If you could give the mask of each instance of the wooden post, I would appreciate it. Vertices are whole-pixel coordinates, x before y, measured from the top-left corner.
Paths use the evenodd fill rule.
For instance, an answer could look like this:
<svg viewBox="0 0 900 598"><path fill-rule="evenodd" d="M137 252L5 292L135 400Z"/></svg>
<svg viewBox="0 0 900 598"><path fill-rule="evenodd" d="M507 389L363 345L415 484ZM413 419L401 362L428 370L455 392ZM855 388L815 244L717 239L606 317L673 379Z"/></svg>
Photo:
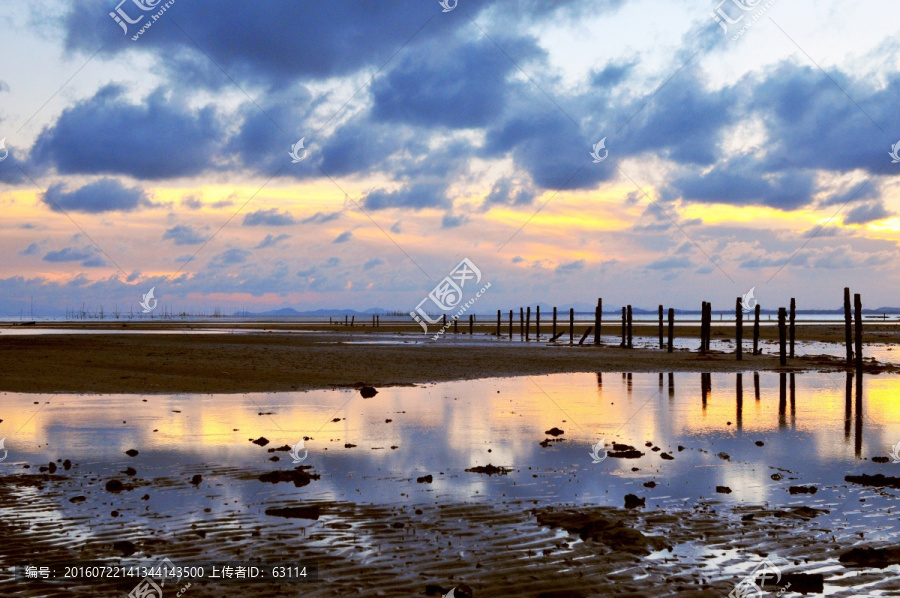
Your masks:
<svg viewBox="0 0 900 598"><path fill-rule="evenodd" d="M574 308L570 308L569 319L569 333L570 345L574 344Z"/></svg>
<svg viewBox="0 0 900 598"><path fill-rule="evenodd" d="M786 308L780 307L778 311L779 346L780 364L782 366L786 365Z"/></svg>
<svg viewBox="0 0 900 598"><path fill-rule="evenodd" d="M595 311L594 338L594 345L601 345L601 335L602 313L602 298L598 298L598 302Z"/></svg>
<svg viewBox="0 0 900 598"><path fill-rule="evenodd" d="M526 312L525 336L525 340L528 341L530 340L530 331L531 311L530 306L528 306Z"/></svg>
<svg viewBox="0 0 900 598"><path fill-rule="evenodd" d="M442 314L442 326L445 330L447 326L446 314Z"/></svg>
<svg viewBox="0 0 900 598"><path fill-rule="evenodd" d="M633 348L633 333L632 335L633 315L632 306L628 304L627 309L627 344L628 348Z"/></svg>
<svg viewBox="0 0 900 598"><path fill-rule="evenodd" d="M554 307L553 310L552 333L552 337L557 337L557 307Z"/></svg>
<svg viewBox="0 0 900 598"><path fill-rule="evenodd" d="M454 334L458 334L458 316L454 316L453 319L453 330Z"/></svg>
<svg viewBox="0 0 900 598"><path fill-rule="evenodd" d="M757 303L754 310L754 317L753 340L753 355L759 355L759 340L760 320L761 306Z"/></svg>
<svg viewBox="0 0 900 598"><path fill-rule="evenodd" d="M862 344L862 317L861 313L862 309L861 296L860 294L854 294L855 328L855 352L856 368L859 372L862 368L863 363Z"/></svg>
<svg viewBox="0 0 900 598"><path fill-rule="evenodd" d="M376 326L379 327L380 327L380 315L376 315Z"/></svg>
<svg viewBox="0 0 900 598"><path fill-rule="evenodd" d="M712 310L711 306L711 302L707 302L706 305L706 352L710 352L711 334Z"/></svg>
<svg viewBox="0 0 900 598"><path fill-rule="evenodd" d="M664 348L664 310L663 305L659 305L658 308L659 332L659 348L662 349Z"/></svg>
<svg viewBox="0 0 900 598"><path fill-rule="evenodd" d="M847 364L852 366L853 360L853 355L852 322L852 317L850 295L850 289L846 287L844 289L844 308L845 328L846 346Z"/></svg>
<svg viewBox="0 0 900 598"><path fill-rule="evenodd" d="M355 316L354 314L351 318L351 320L350 327L355 326Z"/></svg>
<svg viewBox="0 0 900 598"><path fill-rule="evenodd" d="M520 334L520 340L525 338L524 329L524 308L520 307L520 318L519 322Z"/></svg>
<svg viewBox="0 0 900 598"><path fill-rule="evenodd" d="M508 328L509 328L508 332L508 336L509 340L512 340L513 336L513 310L509 310Z"/></svg>
<svg viewBox="0 0 900 598"><path fill-rule="evenodd" d="M540 306L537 304L536 309L535 329L536 335L536 340L540 341Z"/></svg>
<svg viewBox="0 0 900 598"><path fill-rule="evenodd" d="M669 308L668 313L668 351L669 353L673 352L674 346L673 339L674 341L674 308Z"/></svg>
<svg viewBox="0 0 900 598"><path fill-rule="evenodd" d="M790 358L795 358L795 327L796 305L795 298L791 298L790 302L789 325L789 354Z"/></svg>
<svg viewBox="0 0 900 598"><path fill-rule="evenodd" d="M741 362L742 358L743 328L743 306L741 297L737 297L735 306L736 326L736 360Z"/></svg>
<svg viewBox="0 0 900 598"><path fill-rule="evenodd" d="M375 327L375 316L373 313L372 318L372 326Z"/></svg>
<svg viewBox="0 0 900 598"><path fill-rule="evenodd" d="M624 305L621 309L622 310L621 335L621 341L620 346L624 348L627 346L627 309Z"/></svg>
<svg viewBox="0 0 900 598"><path fill-rule="evenodd" d="M346 326L348 325L349 317L349 316L345 314L345 320L344 325Z"/></svg>
<svg viewBox="0 0 900 598"><path fill-rule="evenodd" d="M579 342L578 345L581 346L592 331L593 327L588 327L587 329L581 337Z"/></svg>
<svg viewBox="0 0 900 598"><path fill-rule="evenodd" d="M470 314L469 319L469 331L470 337L473 333L474 315L475 314Z"/></svg>
<svg viewBox="0 0 900 598"><path fill-rule="evenodd" d="M497 330L496 335L499 340L501 333L501 310L497 310Z"/></svg>
<svg viewBox="0 0 900 598"><path fill-rule="evenodd" d="M706 303L707 302L703 301L701 307L700 339L700 354L706 354Z"/></svg>

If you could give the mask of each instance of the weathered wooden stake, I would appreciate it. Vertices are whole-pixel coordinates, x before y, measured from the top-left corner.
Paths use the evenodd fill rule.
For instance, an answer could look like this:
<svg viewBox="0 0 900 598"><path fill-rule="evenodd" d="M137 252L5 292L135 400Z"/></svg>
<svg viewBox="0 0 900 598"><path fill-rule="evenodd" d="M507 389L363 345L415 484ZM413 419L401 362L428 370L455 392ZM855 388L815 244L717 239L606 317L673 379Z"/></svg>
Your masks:
<svg viewBox="0 0 900 598"><path fill-rule="evenodd" d="M375 316L373 313L372 318L372 326L375 327Z"/></svg>
<svg viewBox="0 0 900 598"><path fill-rule="evenodd" d="M861 294L854 294L855 328L855 350L856 370L861 371L863 363L862 340L862 331L863 326L862 319L862 311Z"/></svg>
<svg viewBox="0 0 900 598"><path fill-rule="evenodd" d="M673 352L674 346L674 308L669 308L668 313L668 351L669 353Z"/></svg>
<svg viewBox="0 0 900 598"><path fill-rule="evenodd" d="M709 352L710 350L711 337L711 333L712 311L711 302L707 302L706 307L706 351Z"/></svg>
<svg viewBox="0 0 900 598"><path fill-rule="evenodd" d="M789 357L793 359L795 356L795 328L796 306L795 298L791 298L790 302L789 325Z"/></svg>
<svg viewBox="0 0 900 598"><path fill-rule="evenodd" d="M743 328L743 306L741 297L737 297L735 306L736 328L736 360L741 362L742 358Z"/></svg>
<svg viewBox="0 0 900 598"><path fill-rule="evenodd" d="M782 366L786 365L786 308L780 307L778 311L779 346L780 364Z"/></svg>
<svg viewBox="0 0 900 598"><path fill-rule="evenodd" d="M519 332L520 330L520 340L524 339L524 308L520 307Z"/></svg>
<svg viewBox="0 0 900 598"><path fill-rule="evenodd" d="M627 344L628 348L633 348L633 336L632 332L633 320L633 315L632 306L628 304L627 309Z"/></svg>
<svg viewBox="0 0 900 598"><path fill-rule="evenodd" d="M595 311L594 338L594 345L601 345L601 336L602 314L602 298L598 298L598 302Z"/></svg>
<svg viewBox="0 0 900 598"><path fill-rule="evenodd" d="M497 330L496 335L498 340L501 334L501 320L502 316L501 314L501 310L497 310Z"/></svg>
<svg viewBox="0 0 900 598"><path fill-rule="evenodd" d="M345 315L345 320L344 325L347 326L348 324L349 316L347 315Z"/></svg>
<svg viewBox="0 0 900 598"><path fill-rule="evenodd" d="M852 316L850 294L850 289L846 287L844 289L844 309L845 327L846 347L847 365L853 365L853 355L852 322Z"/></svg>
<svg viewBox="0 0 900 598"><path fill-rule="evenodd" d="M700 354L706 354L706 303L707 302L703 301L701 307L700 339Z"/></svg>
<svg viewBox="0 0 900 598"><path fill-rule="evenodd" d="M458 316L454 316L453 319L453 330L454 334L458 334Z"/></svg>
<svg viewBox="0 0 900 598"><path fill-rule="evenodd" d="M536 340L540 341L540 307L538 304L536 307L536 317L535 322Z"/></svg>
<svg viewBox="0 0 900 598"><path fill-rule="evenodd" d="M761 306L757 303L754 310L754 317L753 340L753 355L759 355L759 340L760 320Z"/></svg>
<svg viewBox="0 0 900 598"><path fill-rule="evenodd" d="M473 333L474 315L475 314L470 314L469 319L469 331L470 337Z"/></svg>
<svg viewBox="0 0 900 598"><path fill-rule="evenodd" d="M554 307L553 310L552 333L552 337L557 337L557 307Z"/></svg>
<svg viewBox="0 0 900 598"><path fill-rule="evenodd" d="M624 348L627 346L627 309L624 305L621 309L622 310L621 333L621 341L620 346Z"/></svg>
<svg viewBox="0 0 900 598"><path fill-rule="evenodd" d="M446 314L442 314L442 326L445 330L447 326L447 323Z"/></svg>
<svg viewBox="0 0 900 598"><path fill-rule="evenodd" d="M556 334L555 334L550 338L550 342L554 342L560 337L564 334L564 332L560 332Z"/></svg>
<svg viewBox="0 0 900 598"><path fill-rule="evenodd" d="M659 337L659 348L662 349L664 348L664 310L663 305L658 305L658 311L659 329L658 333Z"/></svg>
<svg viewBox="0 0 900 598"><path fill-rule="evenodd" d="M350 327L355 326L355 316L354 314L351 318L351 320Z"/></svg>
<svg viewBox="0 0 900 598"><path fill-rule="evenodd" d="M508 325L508 336L509 340L512 340L513 336L513 310L509 310Z"/></svg>
<svg viewBox="0 0 900 598"><path fill-rule="evenodd" d="M570 308L569 317L569 335L570 345L574 344L574 308Z"/></svg>
<svg viewBox="0 0 900 598"><path fill-rule="evenodd" d="M530 333L531 309L528 305L526 312L525 336L525 340L528 341L530 340Z"/></svg>
<svg viewBox="0 0 900 598"><path fill-rule="evenodd" d="M593 328L589 326L582 336L581 336L580 340L578 344L579 346L583 345L583 344L585 340L591 332Z"/></svg>

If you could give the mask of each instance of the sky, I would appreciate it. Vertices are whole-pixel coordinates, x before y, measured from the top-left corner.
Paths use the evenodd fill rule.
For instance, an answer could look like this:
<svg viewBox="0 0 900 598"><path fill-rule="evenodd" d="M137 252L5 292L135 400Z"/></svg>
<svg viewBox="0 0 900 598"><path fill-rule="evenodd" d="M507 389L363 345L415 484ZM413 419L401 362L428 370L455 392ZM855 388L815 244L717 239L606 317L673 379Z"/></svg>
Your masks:
<svg viewBox="0 0 900 598"><path fill-rule="evenodd" d="M726 0L722 4L649 0L499 2L487 0L312 3L299 1L87 0L0 3L0 256L0 316L59 315L70 309L140 310L149 289L167 311L378 308L409 312L429 299L465 258L480 273L456 294L477 300L473 311L484 313L526 305L622 305L726 308L752 288L762 308L775 309L796 296L799 309L839 308L845 285L862 294L865 307L897 306L900 210L900 143L900 5L887 1Z"/></svg>

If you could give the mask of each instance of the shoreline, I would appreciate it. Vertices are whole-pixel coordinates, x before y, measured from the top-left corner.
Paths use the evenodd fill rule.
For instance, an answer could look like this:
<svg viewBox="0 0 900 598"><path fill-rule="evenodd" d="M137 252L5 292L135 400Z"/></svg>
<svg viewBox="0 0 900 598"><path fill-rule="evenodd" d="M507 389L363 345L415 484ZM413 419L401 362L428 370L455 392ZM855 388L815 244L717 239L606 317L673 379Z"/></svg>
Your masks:
<svg viewBox="0 0 900 598"><path fill-rule="evenodd" d="M0 335L0 391L28 393L228 393L301 391L363 384L382 387L485 378L584 372L744 372L761 371L794 372L817 371L844 372L848 369L843 359L821 355L797 356L781 368L777 354L750 355L746 347L743 360L737 362L732 352L715 352L705 355L684 349L668 353L661 349L555 345L533 342L498 342L488 334L461 335L423 344L411 344L423 335L410 335L409 345L393 336L372 331L297 333L245 331L239 334L215 333L116 334ZM900 367L865 359L865 373L896 373ZM395 343L383 342L388 335Z"/></svg>

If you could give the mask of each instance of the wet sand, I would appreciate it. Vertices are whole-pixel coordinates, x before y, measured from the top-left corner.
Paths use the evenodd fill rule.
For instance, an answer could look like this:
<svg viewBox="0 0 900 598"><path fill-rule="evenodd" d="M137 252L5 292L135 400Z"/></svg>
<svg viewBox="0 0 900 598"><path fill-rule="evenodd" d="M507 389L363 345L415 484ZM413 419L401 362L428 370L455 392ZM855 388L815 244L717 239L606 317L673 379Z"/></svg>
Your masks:
<svg viewBox="0 0 900 598"><path fill-rule="evenodd" d="M619 372L702 371L707 372L768 371L844 371L846 367L842 359L825 356L796 357L782 368L776 355L750 355L747 348L740 363L731 352L700 355L694 350L625 349L614 346L569 346L566 338L563 344L500 342L486 333L423 342L422 334L400 335L369 331L297 332L255 331L215 334L64 334L21 336L0 334L0 391L48 393L61 392L115 393L120 392L149 393L194 392L228 393L302 390L346 386L363 383L381 387L456 380L572 372ZM898 371L898 367L866 360L867 373ZM387 338L393 339L392 344L359 344ZM806 338L830 336L825 332L802 335Z"/></svg>

